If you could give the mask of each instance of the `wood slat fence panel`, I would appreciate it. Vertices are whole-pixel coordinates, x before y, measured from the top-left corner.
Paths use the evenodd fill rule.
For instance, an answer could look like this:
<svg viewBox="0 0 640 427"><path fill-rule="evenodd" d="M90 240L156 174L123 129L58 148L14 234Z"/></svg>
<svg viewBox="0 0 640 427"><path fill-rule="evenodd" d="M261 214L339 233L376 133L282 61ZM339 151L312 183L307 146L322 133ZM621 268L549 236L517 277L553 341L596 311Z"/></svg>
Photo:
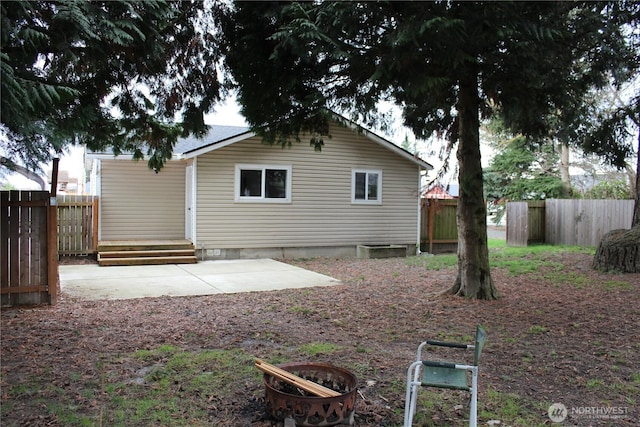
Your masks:
<svg viewBox="0 0 640 427"><path fill-rule="evenodd" d="M527 246L529 233L529 226L528 213L529 207L527 202L507 202L506 213L507 222L506 231L506 244L509 246Z"/></svg>
<svg viewBox="0 0 640 427"><path fill-rule="evenodd" d="M603 235L612 230L619 229L627 229L631 227L635 200L603 200L581 199L548 199L546 203L546 226L545 239L547 243L583 246L597 246Z"/></svg>
<svg viewBox="0 0 640 427"><path fill-rule="evenodd" d="M538 201L527 201L528 209L528 243L545 243L546 218L546 204L544 200Z"/></svg>
<svg viewBox="0 0 640 427"><path fill-rule="evenodd" d="M97 250L98 234L98 197L82 195L65 195L63 196L58 196L58 251L59 255L72 255L81 256L95 254Z"/></svg>
<svg viewBox="0 0 640 427"><path fill-rule="evenodd" d="M50 248L51 234L50 220L56 208L51 209L49 192L42 191L1 191L0 196L0 219L1 223L0 248L0 289L2 306L37 304L50 303L54 302L57 295L57 259L55 255L56 248Z"/></svg>
<svg viewBox="0 0 640 427"><path fill-rule="evenodd" d="M420 249L423 252L436 253L444 251L454 251L457 246L457 224L456 220L457 200L453 199L437 199L425 198L421 200L421 226Z"/></svg>

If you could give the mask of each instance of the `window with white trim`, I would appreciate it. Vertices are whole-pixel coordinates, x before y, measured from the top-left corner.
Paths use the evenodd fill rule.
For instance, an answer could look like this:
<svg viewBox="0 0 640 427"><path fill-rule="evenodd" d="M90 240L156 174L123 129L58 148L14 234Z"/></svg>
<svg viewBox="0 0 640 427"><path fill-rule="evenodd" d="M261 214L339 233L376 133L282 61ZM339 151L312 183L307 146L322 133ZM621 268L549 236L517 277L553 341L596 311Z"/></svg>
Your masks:
<svg viewBox="0 0 640 427"><path fill-rule="evenodd" d="M237 164L235 174L235 201L265 202L272 202L289 203L291 200L291 166L271 165Z"/></svg>
<svg viewBox="0 0 640 427"><path fill-rule="evenodd" d="M382 204L382 170L376 170L354 169L352 172L352 203L371 204Z"/></svg>

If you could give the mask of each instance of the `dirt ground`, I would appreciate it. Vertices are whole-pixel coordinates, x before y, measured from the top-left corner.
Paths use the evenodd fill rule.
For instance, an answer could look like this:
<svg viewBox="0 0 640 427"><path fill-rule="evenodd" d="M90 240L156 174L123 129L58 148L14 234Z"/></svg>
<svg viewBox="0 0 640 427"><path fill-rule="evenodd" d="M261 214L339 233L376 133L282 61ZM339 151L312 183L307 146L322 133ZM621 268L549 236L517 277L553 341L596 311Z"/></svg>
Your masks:
<svg viewBox="0 0 640 427"><path fill-rule="evenodd" d="M561 273L540 270L515 277L500 268L491 271L502 298L494 302L480 302L438 294L452 284L456 270L427 271L424 267L407 266L405 259L368 260L348 259L317 259L286 262L343 280L343 284L333 287L197 297L101 301L78 301L65 296L53 307L3 309L1 315L1 373L2 425L62 426L45 404L57 396L24 391L17 385L35 380L55 384L68 395L76 395L78 412L97 412L102 404L100 395L91 401L75 389L85 378L97 377L103 357L169 344L185 349L239 349L266 360L284 356L293 361L304 356L295 349L308 342L336 343L338 349L328 355L320 354L312 359L358 371L359 389L355 420L357 426L396 426L402 424L406 370L420 341L427 338L446 339L472 336L476 323L484 324L490 340L481 360L480 410L497 412L495 393L517 395L521 410L539 416L537 425L551 424L546 411L551 403L559 402L573 409L564 425L636 425L640 415L640 274L630 275L603 274L590 269L591 255L564 252L558 260L566 266ZM268 427L279 425L266 417L262 399L242 397L260 394L261 382L240 385L232 394L218 398L209 425ZM463 425L466 409L458 408L452 413L436 406L428 416L433 425ZM587 408L616 408L621 416L616 419L586 416ZM69 372L81 373L78 378L69 378ZM481 417L479 426L492 420Z"/></svg>

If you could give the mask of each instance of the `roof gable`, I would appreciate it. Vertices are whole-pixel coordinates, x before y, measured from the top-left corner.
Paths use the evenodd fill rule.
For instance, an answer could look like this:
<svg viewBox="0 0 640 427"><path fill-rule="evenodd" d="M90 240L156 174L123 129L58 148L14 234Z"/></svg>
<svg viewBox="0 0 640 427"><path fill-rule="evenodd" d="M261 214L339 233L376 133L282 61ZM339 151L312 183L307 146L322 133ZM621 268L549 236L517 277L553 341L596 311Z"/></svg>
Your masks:
<svg viewBox="0 0 640 427"><path fill-rule="evenodd" d="M193 136L178 139L174 149L175 154L185 155L202 149L208 147L215 149L214 145L219 144L239 136L246 135L246 138L253 136L253 134L248 127L232 126L225 126L211 125L206 136L202 138L197 138Z"/></svg>
<svg viewBox="0 0 640 427"><path fill-rule="evenodd" d="M255 134L248 127L226 126L220 126L212 125L208 134L204 137L200 139L193 137L179 139L175 147L174 151L178 156L186 158L192 158L206 153L255 136ZM351 129L355 132L360 133L370 140L383 146L393 152L428 170L433 169L433 166L415 155L386 139L379 136L354 122L339 115L335 114L336 122Z"/></svg>
<svg viewBox="0 0 640 427"><path fill-rule="evenodd" d="M236 126L231 126L209 125L209 131L204 137L200 138L193 136L183 138L179 138L173 150L174 155L174 159L194 158L201 155L256 136L248 127ZM431 170L433 166L410 152L348 119L333 112L334 116L334 122L340 126L344 126L395 153L424 169ZM87 158L114 158L113 154L88 151Z"/></svg>

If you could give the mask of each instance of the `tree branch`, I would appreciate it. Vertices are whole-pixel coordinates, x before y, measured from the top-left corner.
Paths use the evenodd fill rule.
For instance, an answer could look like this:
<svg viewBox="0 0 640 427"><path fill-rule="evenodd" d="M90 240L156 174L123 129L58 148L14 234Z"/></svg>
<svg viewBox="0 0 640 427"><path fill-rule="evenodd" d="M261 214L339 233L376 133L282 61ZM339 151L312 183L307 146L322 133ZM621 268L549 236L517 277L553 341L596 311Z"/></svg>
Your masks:
<svg viewBox="0 0 640 427"><path fill-rule="evenodd" d="M0 165L1 165L14 172L18 173L40 185L41 190L46 191L47 184L42 177L36 173L22 166L3 156L0 156Z"/></svg>

